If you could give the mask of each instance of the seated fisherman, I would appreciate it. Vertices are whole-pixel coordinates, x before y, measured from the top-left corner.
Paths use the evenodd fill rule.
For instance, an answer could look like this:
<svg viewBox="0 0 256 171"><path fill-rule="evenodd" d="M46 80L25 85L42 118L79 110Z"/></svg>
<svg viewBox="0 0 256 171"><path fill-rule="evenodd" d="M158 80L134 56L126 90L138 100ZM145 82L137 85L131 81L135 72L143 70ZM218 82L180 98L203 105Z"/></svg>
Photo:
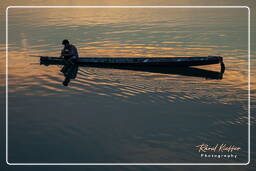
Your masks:
<svg viewBox="0 0 256 171"><path fill-rule="evenodd" d="M68 61L68 60L74 62L79 58L78 54L78 50L77 49L74 45L70 44L68 40L64 39L66 40L63 40L62 45L64 45L64 47L61 52L61 57L65 57L63 58Z"/></svg>
<svg viewBox="0 0 256 171"><path fill-rule="evenodd" d="M70 44L68 40L64 39L66 40L63 40L62 45L63 43L64 47L61 52L61 57L64 57L65 61L64 59L64 67L61 69L61 73L62 72L67 75L69 70L73 68L73 67L77 65L76 62L79 57L78 55L78 51L76 47L74 45Z"/></svg>

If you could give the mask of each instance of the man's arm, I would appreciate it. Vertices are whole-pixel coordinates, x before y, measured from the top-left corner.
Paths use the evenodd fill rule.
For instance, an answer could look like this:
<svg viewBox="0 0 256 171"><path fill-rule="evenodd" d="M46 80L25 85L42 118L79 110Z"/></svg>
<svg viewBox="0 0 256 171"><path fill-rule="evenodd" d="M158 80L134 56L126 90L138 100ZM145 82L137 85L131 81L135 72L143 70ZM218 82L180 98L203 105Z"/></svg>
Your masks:
<svg viewBox="0 0 256 171"><path fill-rule="evenodd" d="M64 49L62 49L61 52L60 57L64 57Z"/></svg>

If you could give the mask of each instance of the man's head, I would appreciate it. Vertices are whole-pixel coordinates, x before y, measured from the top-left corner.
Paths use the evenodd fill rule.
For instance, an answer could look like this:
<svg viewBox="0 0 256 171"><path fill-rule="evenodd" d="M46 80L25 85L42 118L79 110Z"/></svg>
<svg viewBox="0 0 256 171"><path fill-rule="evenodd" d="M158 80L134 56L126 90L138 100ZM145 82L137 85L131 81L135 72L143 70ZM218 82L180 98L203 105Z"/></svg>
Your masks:
<svg viewBox="0 0 256 171"><path fill-rule="evenodd" d="M62 45L67 46L69 45L69 41L66 39L65 38L62 42Z"/></svg>

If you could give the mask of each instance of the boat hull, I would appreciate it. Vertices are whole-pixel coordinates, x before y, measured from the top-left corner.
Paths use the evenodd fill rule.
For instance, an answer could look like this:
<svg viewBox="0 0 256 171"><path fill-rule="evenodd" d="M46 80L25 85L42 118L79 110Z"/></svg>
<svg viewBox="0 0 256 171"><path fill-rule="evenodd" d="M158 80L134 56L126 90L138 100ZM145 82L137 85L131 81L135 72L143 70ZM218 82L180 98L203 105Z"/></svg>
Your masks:
<svg viewBox="0 0 256 171"><path fill-rule="evenodd" d="M219 56L210 56L208 57L180 57L158 58L79 58L76 63L81 66L103 67L137 67L141 66L160 67L181 67L198 66L203 65L218 64L223 62L223 58ZM56 57L40 56L40 64L48 65L49 64L64 64L64 60L60 57Z"/></svg>

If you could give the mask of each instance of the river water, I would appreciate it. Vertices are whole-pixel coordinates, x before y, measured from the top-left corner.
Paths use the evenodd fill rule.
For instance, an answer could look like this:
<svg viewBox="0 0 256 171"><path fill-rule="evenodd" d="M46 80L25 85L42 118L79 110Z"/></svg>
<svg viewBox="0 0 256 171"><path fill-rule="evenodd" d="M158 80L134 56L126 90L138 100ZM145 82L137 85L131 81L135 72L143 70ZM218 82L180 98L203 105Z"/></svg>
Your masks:
<svg viewBox="0 0 256 171"><path fill-rule="evenodd" d="M109 8L98 9L92 8L47 9L23 8L9 8L8 13L8 162L13 163L195 163L246 163L248 159L248 14L247 8L225 9L158 8L154 9L132 8L119 9ZM225 73L217 78L209 78L202 74L186 73L185 75L177 73L165 73L86 67L79 67L77 77L69 83L68 88L62 85L65 76L60 72L61 66L55 65L45 66L40 64L38 58L29 55L59 56L62 39L69 39L72 44L76 45L81 57L169 57L192 56L222 56L226 67ZM240 147L240 151L217 153L208 151L207 154L235 154L237 158L209 158L202 157L196 146L202 144L212 146L224 144ZM197 67L200 71L220 73L220 65ZM5 51L3 43L1 51ZM6 61L1 57L1 63ZM253 124L256 118L252 118ZM1 83L2 88L6 85Z"/></svg>

